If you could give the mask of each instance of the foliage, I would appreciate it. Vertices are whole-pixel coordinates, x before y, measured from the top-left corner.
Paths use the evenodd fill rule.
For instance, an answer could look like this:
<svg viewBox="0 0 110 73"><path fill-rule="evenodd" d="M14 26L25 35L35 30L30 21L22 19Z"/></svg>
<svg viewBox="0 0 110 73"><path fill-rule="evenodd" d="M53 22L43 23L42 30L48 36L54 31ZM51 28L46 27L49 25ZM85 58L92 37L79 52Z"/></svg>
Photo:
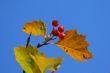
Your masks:
<svg viewBox="0 0 110 73"><path fill-rule="evenodd" d="M73 58L78 61L84 61L84 59L87 59L92 58L92 53L88 52L87 48L89 44L88 43L85 39L85 36L81 34L78 34L76 30L70 30L66 32L65 33L65 38L63 40L59 40L56 44L58 46Z"/></svg>
<svg viewBox="0 0 110 73"><path fill-rule="evenodd" d="M27 22L22 30L22 31L28 33L26 34L30 34L30 33L35 36L41 36L39 35L44 36L46 35L46 24L44 24L44 22L40 20L41 21L37 21Z"/></svg>
<svg viewBox="0 0 110 73"><path fill-rule="evenodd" d="M26 72L27 73L43 73L47 70L52 70L53 71L57 70L57 69L63 60L62 56L61 58L45 58L47 57L43 54L45 53L39 53L38 48L34 47L30 45L27 47L27 48L23 46L18 47L14 49L16 58L17 61Z"/></svg>
<svg viewBox="0 0 110 73"><path fill-rule="evenodd" d="M54 44L58 46L73 58L78 61L85 61L83 60L92 58L92 53L87 50L89 49L87 49L89 45L89 43L87 41L85 36L81 34L78 34L76 30L72 29L73 30L69 30L65 32L64 31L64 27L60 25L59 24L57 20L54 20L52 21L53 29L50 34L49 33L47 37L46 34L46 25L43 21L39 20L41 21L37 21L27 22L22 30L26 33L29 34L29 38L28 36L26 47L24 46L22 46L14 48L14 49L16 60L20 65L24 71L22 72L25 73L45 73L46 70L51 70L52 72L53 73L58 69L63 60L63 58L62 57L56 58L47 58L44 54L39 52L39 48L45 45L52 44ZM37 47L35 47L29 44L30 43L30 39L31 35L38 36L43 36L44 38L44 42L42 44L38 43ZM57 39L58 36L59 38L60 39L56 42L52 43L49 41Z"/></svg>

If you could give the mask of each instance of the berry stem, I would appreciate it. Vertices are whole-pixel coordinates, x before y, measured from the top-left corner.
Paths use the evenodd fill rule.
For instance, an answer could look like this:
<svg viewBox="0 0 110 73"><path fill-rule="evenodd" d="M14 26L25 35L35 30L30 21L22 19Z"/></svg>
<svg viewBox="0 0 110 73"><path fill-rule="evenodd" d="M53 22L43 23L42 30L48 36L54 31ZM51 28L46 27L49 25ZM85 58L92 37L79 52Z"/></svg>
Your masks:
<svg viewBox="0 0 110 73"><path fill-rule="evenodd" d="M37 48L39 48L45 45L51 44L47 42L49 42L49 41L57 39L57 35L54 39L54 35L52 35L52 31L51 30L50 36L52 37L50 38L45 42L43 44L39 44L38 42ZM54 25L52 30L54 30L55 29Z"/></svg>
<svg viewBox="0 0 110 73"><path fill-rule="evenodd" d="M54 36L52 36L52 37L42 44L39 45L38 43L37 48L39 48L45 45L51 44L47 42L50 42L48 41L54 40L58 37L54 38Z"/></svg>

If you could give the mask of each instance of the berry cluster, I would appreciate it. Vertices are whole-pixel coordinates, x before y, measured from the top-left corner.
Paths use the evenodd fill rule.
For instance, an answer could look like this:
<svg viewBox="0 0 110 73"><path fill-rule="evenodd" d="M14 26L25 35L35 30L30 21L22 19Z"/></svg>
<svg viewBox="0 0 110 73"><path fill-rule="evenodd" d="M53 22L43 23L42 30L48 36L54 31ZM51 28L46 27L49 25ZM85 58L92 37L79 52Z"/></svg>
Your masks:
<svg viewBox="0 0 110 73"><path fill-rule="evenodd" d="M59 24L57 20L53 20L52 22L53 28L52 32L53 36L58 36L60 40L64 39L65 36L64 31L64 27L60 25ZM55 28L56 26L57 28L57 29ZM57 27L57 26L58 26L59 27Z"/></svg>

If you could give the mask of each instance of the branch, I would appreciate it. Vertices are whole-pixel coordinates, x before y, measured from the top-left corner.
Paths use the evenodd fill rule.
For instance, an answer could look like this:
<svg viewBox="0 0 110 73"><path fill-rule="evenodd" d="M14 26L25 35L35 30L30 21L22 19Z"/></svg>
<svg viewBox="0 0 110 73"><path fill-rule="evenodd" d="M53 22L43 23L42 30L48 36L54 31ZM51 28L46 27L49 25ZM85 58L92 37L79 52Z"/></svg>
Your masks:
<svg viewBox="0 0 110 73"><path fill-rule="evenodd" d="M27 48L30 42L31 32L30 35L29 35L27 40L26 47Z"/></svg>
<svg viewBox="0 0 110 73"><path fill-rule="evenodd" d="M42 44L38 43L37 48L39 48L45 45L51 44L47 42L50 42L48 41L54 40L58 37L53 38L55 37L53 35L52 37Z"/></svg>

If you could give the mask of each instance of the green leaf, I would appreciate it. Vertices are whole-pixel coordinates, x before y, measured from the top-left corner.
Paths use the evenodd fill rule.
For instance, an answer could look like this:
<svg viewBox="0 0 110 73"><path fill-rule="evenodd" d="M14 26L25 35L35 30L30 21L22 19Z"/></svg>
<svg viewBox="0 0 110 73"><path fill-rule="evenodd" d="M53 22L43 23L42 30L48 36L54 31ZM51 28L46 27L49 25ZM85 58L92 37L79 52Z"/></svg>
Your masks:
<svg viewBox="0 0 110 73"><path fill-rule="evenodd" d="M32 59L30 55L34 55L39 52L38 51L37 49L32 47L33 46L29 46L28 48L23 47L25 46L20 46L20 48L15 48L14 50L17 62L20 64L23 69L23 71L24 69L26 73L41 73L41 72L37 64L35 64L33 59Z"/></svg>
<svg viewBox="0 0 110 73"><path fill-rule="evenodd" d="M37 48L34 47L30 45L29 44L28 48L23 47L25 46L20 46L19 48L15 48L14 50L17 62L20 64L23 69L23 71L24 69L26 73L43 73L47 70L52 70L53 71L57 70L59 65L60 65L63 60L62 56L61 58L45 58L47 57L43 54L45 53L39 53Z"/></svg>
<svg viewBox="0 0 110 73"><path fill-rule="evenodd" d="M24 32L28 34L30 34L30 33L35 36L41 36L45 37L46 33L46 25L43 21L39 20L41 21L37 21L27 22L22 30Z"/></svg>

